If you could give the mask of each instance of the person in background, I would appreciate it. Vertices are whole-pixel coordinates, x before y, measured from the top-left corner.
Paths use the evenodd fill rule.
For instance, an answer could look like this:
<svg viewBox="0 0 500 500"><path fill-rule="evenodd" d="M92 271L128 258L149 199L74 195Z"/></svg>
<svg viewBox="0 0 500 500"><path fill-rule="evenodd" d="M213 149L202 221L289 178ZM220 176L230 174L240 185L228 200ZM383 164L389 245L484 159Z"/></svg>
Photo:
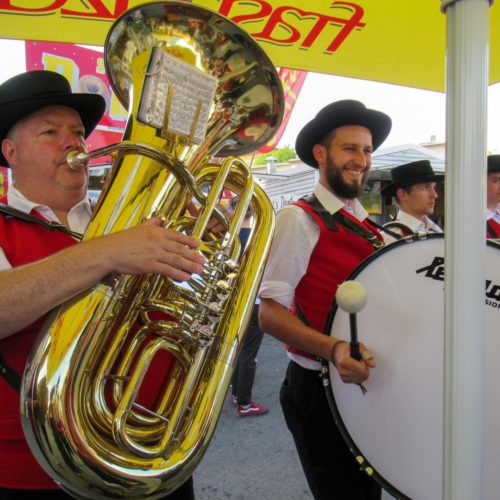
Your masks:
<svg viewBox="0 0 500 500"><path fill-rule="evenodd" d="M68 81L60 74L49 71L34 71L17 75L0 85L0 164L11 167L13 182L7 194L0 199L0 364L0 499L70 498L38 465L24 437L20 419L19 383L32 345L47 313L63 302L94 285L111 273L137 274L156 273L181 281L203 271L204 258L195 251L200 242L196 239L162 227L159 219L152 219L136 227L79 243L79 234L84 232L90 220L91 211L87 193L88 169L71 170L67 162L68 153L86 151L85 139L97 125L105 110L105 101L100 95L72 93ZM167 498L174 499L194 499L192 478Z"/></svg>
<svg viewBox="0 0 500 500"><path fill-rule="evenodd" d="M500 238L500 155L489 155L487 159L487 229L487 238L495 239Z"/></svg>
<svg viewBox="0 0 500 500"><path fill-rule="evenodd" d="M315 499L380 499L380 487L362 471L335 424L320 377L321 359L332 361L344 383L362 384L375 366L375 360L364 345L360 344L361 360L351 357L349 344L325 333L325 323L338 287L361 261L383 245L382 237L375 226L367 220L367 212L358 200L370 170L373 151L379 147L389 134L392 123L390 117L379 111L368 109L360 101L342 100L327 105L303 127L296 139L296 152L300 159L319 171L319 181L313 194L278 211L275 234L259 293L261 301L259 317L261 329L287 344L290 361L280 392L280 400L287 425L292 434L308 484Z"/></svg>
<svg viewBox="0 0 500 500"><path fill-rule="evenodd" d="M420 160L398 166L391 170L392 183L384 187L381 191L381 196L394 196L398 206L398 211L395 219L385 224L384 228L403 236L407 236L418 233L426 233L430 232L441 233L442 229L429 218L433 215L438 194L436 189L437 183L443 181L444 175L434 173L429 160ZM384 232L384 241L388 243L395 241L394 237Z"/></svg>
<svg viewBox="0 0 500 500"><path fill-rule="evenodd" d="M257 363L256 358L263 339L263 333L259 326L258 318L259 306L259 299L257 299L252 311L250 320L244 340L234 370L231 381L231 400L237 411L238 417L251 416L256 416L266 414L269 410L266 406L252 401L252 390L256 372ZM252 211L250 206L247 211L239 233L242 251L245 247L251 232L251 227ZM230 211L234 213L240 197L234 197L231 201Z"/></svg>

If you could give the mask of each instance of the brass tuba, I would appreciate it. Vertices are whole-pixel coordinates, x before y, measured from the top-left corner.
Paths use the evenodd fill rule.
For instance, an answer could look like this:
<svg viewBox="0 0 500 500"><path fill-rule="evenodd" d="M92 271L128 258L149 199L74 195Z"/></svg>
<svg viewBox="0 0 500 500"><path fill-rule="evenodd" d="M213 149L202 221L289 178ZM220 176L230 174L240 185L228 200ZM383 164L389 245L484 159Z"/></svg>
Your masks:
<svg viewBox="0 0 500 500"><path fill-rule="evenodd" d="M105 70L119 99L130 112L123 143L71 158L72 168L82 168L88 160L105 154L113 157L111 171L84 238L89 239L133 227L154 215L161 217L166 226L197 236L203 241L200 250L208 260L202 273L181 284L158 275L113 275L55 309L42 331L25 370L21 395L23 428L28 441L41 466L69 493L79 498L160 498L178 487L192 474L207 448L223 405L231 374L251 312L274 230L274 211L268 198L252 178L251 170L235 156L254 151L272 137L281 123L284 106L281 85L273 64L250 36L224 17L188 3L160 2L141 5L123 14L112 26L105 44ZM194 145L203 105L199 100L188 133L172 131L169 121L175 107L175 84L162 89L165 104L160 126L149 120L147 94L163 83L151 61L161 61L164 54L175 57L215 82L215 95L208 109L205 139ZM231 219L220 209L221 192L228 190L240 196L240 204ZM248 207L252 209L254 224L248 243L243 252L237 235ZM160 387L155 401L142 402L141 387L156 382ZM214 236L206 227L215 217L225 230ZM160 362L165 376L151 381L152 365ZM186 210L191 203L200 210L196 216Z"/></svg>

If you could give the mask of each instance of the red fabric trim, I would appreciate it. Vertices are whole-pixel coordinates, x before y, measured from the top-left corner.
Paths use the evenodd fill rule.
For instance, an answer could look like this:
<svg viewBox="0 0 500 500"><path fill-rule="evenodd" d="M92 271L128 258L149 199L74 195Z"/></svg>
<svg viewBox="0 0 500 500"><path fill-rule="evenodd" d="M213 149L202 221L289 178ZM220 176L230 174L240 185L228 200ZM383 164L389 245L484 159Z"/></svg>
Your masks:
<svg viewBox="0 0 500 500"><path fill-rule="evenodd" d="M500 238L500 223L499 223L492 219L488 219L487 223L492 231L495 233L495 238ZM488 232L487 230L487 235L486 233L487 238L492 238Z"/></svg>
<svg viewBox="0 0 500 500"><path fill-rule="evenodd" d="M309 359L317 361L318 359L318 357L309 353L305 352L293 347L287 346L286 345L287 350L292 353L303 357Z"/></svg>

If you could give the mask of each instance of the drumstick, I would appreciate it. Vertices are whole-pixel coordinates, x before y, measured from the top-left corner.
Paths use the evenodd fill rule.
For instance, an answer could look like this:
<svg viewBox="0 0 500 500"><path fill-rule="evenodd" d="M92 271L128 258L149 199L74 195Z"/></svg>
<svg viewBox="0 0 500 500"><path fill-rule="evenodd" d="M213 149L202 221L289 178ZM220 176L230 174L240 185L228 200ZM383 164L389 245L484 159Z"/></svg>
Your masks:
<svg viewBox="0 0 500 500"><path fill-rule="evenodd" d="M357 320L356 314L364 308L367 302L367 291L364 285L356 281L344 281L338 288L336 294L336 301L339 307L349 313L350 327L350 334L351 338L350 345L350 354L353 359L360 360L362 358L359 347L357 331Z"/></svg>

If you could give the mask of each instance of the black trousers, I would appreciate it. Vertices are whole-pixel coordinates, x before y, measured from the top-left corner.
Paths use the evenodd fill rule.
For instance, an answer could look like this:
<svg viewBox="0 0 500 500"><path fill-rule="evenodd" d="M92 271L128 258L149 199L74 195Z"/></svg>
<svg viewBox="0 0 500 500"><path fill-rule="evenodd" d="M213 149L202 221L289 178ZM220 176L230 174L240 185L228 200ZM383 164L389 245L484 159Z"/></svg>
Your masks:
<svg viewBox="0 0 500 500"><path fill-rule="evenodd" d="M293 436L300 460L310 488L316 500L379 500L381 496L381 488L365 473L361 471L353 455L349 450L334 421L318 371L304 369L292 360L288 366L286 376L280 391L280 400L287 425Z"/></svg>
<svg viewBox="0 0 500 500"><path fill-rule="evenodd" d="M0 500L71 500L74 498L62 490L17 490L0 488ZM194 490L192 476L185 483L172 493L162 498L162 500L194 500Z"/></svg>
<svg viewBox="0 0 500 500"><path fill-rule="evenodd" d="M236 363L231 382L232 388L232 395L237 398L238 404L242 405L246 405L251 402L252 390L256 372L256 357L263 339L263 333L259 327L258 316L259 307L256 303L252 312L251 317L246 335Z"/></svg>

